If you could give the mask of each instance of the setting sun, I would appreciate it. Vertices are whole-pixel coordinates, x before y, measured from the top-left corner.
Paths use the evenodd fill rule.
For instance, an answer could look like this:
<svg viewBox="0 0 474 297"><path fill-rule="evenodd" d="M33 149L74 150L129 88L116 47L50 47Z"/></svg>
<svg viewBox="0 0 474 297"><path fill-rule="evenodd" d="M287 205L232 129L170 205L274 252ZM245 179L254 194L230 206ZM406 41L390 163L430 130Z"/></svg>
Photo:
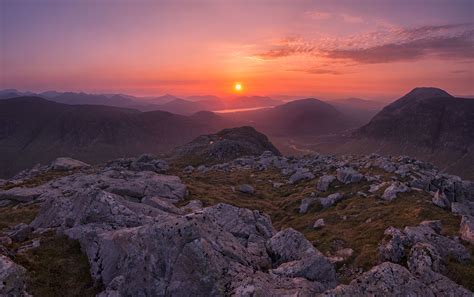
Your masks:
<svg viewBox="0 0 474 297"><path fill-rule="evenodd" d="M235 83L234 86L234 90L238 92L242 91L243 87L241 83Z"/></svg>

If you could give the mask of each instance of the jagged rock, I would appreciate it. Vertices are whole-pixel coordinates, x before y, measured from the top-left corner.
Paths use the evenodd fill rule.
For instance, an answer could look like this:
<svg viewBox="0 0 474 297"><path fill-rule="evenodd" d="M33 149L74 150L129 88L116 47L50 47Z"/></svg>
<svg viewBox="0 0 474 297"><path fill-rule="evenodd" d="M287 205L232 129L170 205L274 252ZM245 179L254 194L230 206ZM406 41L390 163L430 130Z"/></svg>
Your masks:
<svg viewBox="0 0 474 297"><path fill-rule="evenodd" d="M248 184L243 184L238 187L238 189L241 193L250 194L254 194L255 192L255 188Z"/></svg>
<svg viewBox="0 0 474 297"><path fill-rule="evenodd" d="M67 157L61 157L56 159L50 164L51 169L59 171L65 171L82 168L89 167L90 167L90 165L81 161L77 160Z"/></svg>
<svg viewBox="0 0 474 297"><path fill-rule="evenodd" d="M314 174L306 170L300 169L290 176L289 181L292 184L296 183L303 180L310 180L315 178Z"/></svg>
<svg viewBox="0 0 474 297"><path fill-rule="evenodd" d="M182 210L178 208L174 205L169 202L159 198L155 197L146 197L141 200L141 203L151 206L157 209L159 209L165 212L176 214L185 214Z"/></svg>
<svg viewBox="0 0 474 297"><path fill-rule="evenodd" d="M188 174L192 173L195 169L194 166L190 165L189 165L187 166L183 169L184 174L185 173Z"/></svg>
<svg viewBox="0 0 474 297"><path fill-rule="evenodd" d="M323 208L327 208L333 205L337 202L343 199L343 195L340 193L335 193L323 198L317 198Z"/></svg>
<svg viewBox="0 0 474 297"><path fill-rule="evenodd" d="M203 208L203 205L201 201L199 200L191 200L189 203L182 207L180 208L186 211L191 211L193 212L199 210Z"/></svg>
<svg viewBox="0 0 474 297"><path fill-rule="evenodd" d="M438 273L442 268L442 259L438 252L431 244L427 243L416 243L411 249L408 257L407 264L409 270L413 272L421 272L428 268Z"/></svg>
<svg viewBox="0 0 474 297"><path fill-rule="evenodd" d="M398 182L393 182L390 186L386 188L382 196L382 199L389 201L390 201L394 200L397 196L398 193L408 192L410 189L404 183Z"/></svg>
<svg viewBox="0 0 474 297"><path fill-rule="evenodd" d="M437 234L441 233L442 228L442 224L441 220L425 220L427 221L423 221L418 225L422 226L426 226L430 228L436 232Z"/></svg>
<svg viewBox="0 0 474 297"><path fill-rule="evenodd" d="M464 202L452 202L451 205L451 211L456 214L460 215L469 216L474 216L474 202L466 201L462 201Z"/></svg>
<svg viewBox="0 0 474 297"><path fill-rule="evenodd" d="M405 254L405 247L408 243L408 239L404 233L398 229L393 227L389 227L384 231L384 235L390 237L390 239L381 243L378 248L379 257L382 262L386 261L390 261L395 263L399 263Z"/></svg>
<svg viewBox="0 0 474 297"><path fill-rule="evenodd" d="M135 171L152 171L160 173L162 173L166 172L169 168L169 166L167 162L163 160L155 159L152 155L148 154L143 154L135 160L130 163L130 165L129 169Z"/></svg>
<svg viewBox="0 0 474 297"><path fill-rule="evenodd" d="M29 237L33 230L33 228L26 224L22 223L20 223L7 232L9 237L14 241L16 242L20 242L24 241Z"/></svg>
<svg viewBox="0 0 474 297"><path fill-rule="evenodd" d="M154 172L148 171L137 172L129 171L107 170L107 171L91 174L77 174L61 178L54 181L49 184L51 188L69 192L82 191L95 186L105 191L113 193L138 202L145 197L158 197L172 202L176 202L183 199L186 194L186 187L181 181L179 177L158 174Z"/></svg>
<svg viewBox="0 0 474 297"><path fill-rule="evenodd" d="M332 182L336 179L336 177L332 175L325 175L320 177L316 187L317 189L318 190L323 192L327 190Z"/></svg>
<svg viewBox="0 0 474 297"><path fill-rule="evenodd" d="M364 176L352 168L348 167L343 167L345 168L341 168L337 169L337 179L341 182L347 184L360 182L364 177Z"/></svg>
<svg viewBox="0 0 474 297"><path fill-rule="evenodd" d="M313 225L314 230L315 229L319 229L325 226L325 222L324 219L320 218L321 219L317 219Z"/></svg>
<svg viewBox="0 0 474 297"><path fill-rule="evenodd" d="M30 296L26 291L26 270L21 266L15 263L7 257L0 254L0 296L11 297L26 297Z"/></svg>
<svg viewBox="0 0 474 297"><path fill-rule="evenodd" d="M267 241L267 247L274 262L279 266L271 271L276 274L294 277L301 276L306 278L324 283L334 284L335 280L335 269L328 259L317 250L313 246L310 242L306 240L302 234L291 228L287 228L279 232Z"/></svg>
<svg viewBox="0 0 474 297"><path fill-rule="evenodd" d="M469 242L469 243L474 244L474 218L469 216L463 216L461 221L460 228L460 234L462 239Z"/></svg>
<svg viewBox="0 0 474 297"><path fill-rule="evenodd" d="M453 258L460 262L465 262L470 259L470 255L467 249L456 239L449 238L438 233L441 228L439 221L425 221L417 226L407 226L402 231L396 228L390 227L386 229L384 234L391 239L383 241L379 247L379 256L382 261L389 261L399 263L405 255L405 250L419 244L430 245L435 251L443 259Z"/></svg>
<svg viewBox="0 0 474 297"><path fill-rule="evenodd" d="M358 277L348 285L340 285L333 289L323 293L322 296L428 296L432 297L437 296L472 296L472 293L458 285L442 275L429 270L421 274L413 274L401 265L388 262L384 262Z"/></svg>
<svg viewBox="0 0 474 297"><path fill-rule="evenodd" d="M306 213L311 205L315 203L318 199L314 197L306 197L308 198L303 198L301 201L299 209L299 213L302 214Z"/></svg>
<svg viewBox="0 0 474 297"><path fill-rule="evenodd" d="M383 183L375 184L370 185L369 191L370 193L374 193L378 191L389 183L385 182L381 182Z"/></svg>
<svg viewBox="0 0 474 297"><path fill-rule="evenodd" d="M445 209L450 207L450 202L446 197L446 195L438 190L438 192L437 190L433 196L432 201L436 206L437 206Z"/></svg>
<svg viewBox="0 0 474 297"><path fill-rule="evenodd" d="M30 202L34 200L40 196L43 192L44 191L40 188L32 188L17 187L7 190L0 190L0 201L3 200L8 200L14 202L19 202L23 203Z"/></svg>

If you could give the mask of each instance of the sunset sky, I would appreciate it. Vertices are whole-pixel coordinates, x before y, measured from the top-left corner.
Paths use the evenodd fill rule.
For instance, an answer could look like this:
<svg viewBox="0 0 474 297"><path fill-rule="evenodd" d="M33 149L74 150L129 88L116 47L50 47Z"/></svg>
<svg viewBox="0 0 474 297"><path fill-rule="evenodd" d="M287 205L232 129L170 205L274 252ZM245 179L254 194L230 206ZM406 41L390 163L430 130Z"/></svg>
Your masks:
<svg viewBox="0 0 474 297"><path fill-rule="evenodd" d="M474 95L474 1L470 0L329 1L247 1L189 0L185 1L105 0L62 1L38 0L0 0L0 88L16 88L20 90L42 91L46 90L125 93L137 95L160 95L169 93L181 96L211 94L228 97L234 93L234 82L241 82L245 95L286 95L297 96L387 98L399 96L416 86L437 86L457 95Z"/></svg>

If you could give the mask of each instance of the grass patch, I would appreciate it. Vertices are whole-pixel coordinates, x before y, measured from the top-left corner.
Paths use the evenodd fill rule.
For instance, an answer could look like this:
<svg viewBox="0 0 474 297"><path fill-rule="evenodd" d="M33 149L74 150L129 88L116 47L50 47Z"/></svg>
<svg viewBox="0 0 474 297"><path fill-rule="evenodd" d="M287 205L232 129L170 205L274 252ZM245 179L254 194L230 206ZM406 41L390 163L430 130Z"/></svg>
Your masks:
<svg viewBox="0 0 474 297"><path fill-rule="evenodd" d="M6 190L17 187L28 187L30 188L39 186L44 184L52 180L62 177L70 175L76 172L77 172L77 170L65 171L61 171L49 170L44 173L40 174L22 182L18 184L10 183L8 183L2 186L0 186L0 189Z"/></svg>
<svg viewBox="0 0 474 297"><path fill-rule="evenodd" d="M60 297L67 296L79 296L83 297L94 296L101 291L95 286L90 274L88 261L85 255L82 254L79 243L64 236L50 235L42 238L40 247L25 252L16 256L15 261L27 269L29 277L27 285L28 292L36 296Z"/></svg>
<svg viewBox="0 0 474 297"><path fill-rule="evenodd" d="M39 210L39 205L35 204L25 205L18 204L17 206L12 206L0 208L0 230L12 227L18 224L23 223L27 224L31 223L36 216Z"/></svg>
<svg viewBox="0 0 474 297"><path fill-rule="evenodd" d="M237 170L229 173L222 172L195 173L181 177L188 187L189 191L186 201L182 201L179 206L186 204L190 200L195 199L203 201L205 206L212 205L222 202L241 207L256 209L269 214L276 229L280 230L287 227L291 227L303 233L314 245L318 249L326 254L333 254L338 248L345 247L354 249L354 255L344 263L345 269L356 271L359 267L366 271L378 263L378 253L377 248L383 238L385 229L391 226L402 228L406 226L414 226L425 220L441 220L443 225L442 233L451 236L458 235L460 218L432 204L430 195L424 192L412 191L408 193L400 193L394 201L388 202L374 196L360 197L356 193L360 191L368 192L369 182L347 185L337 182L333 183L328 191L319 195L323 197L335 192L344 193L345 199L334 206L323 210L320 206L315 205L305 214L299 214L298 210L301 200L314 192L317 179L306 181L293 185L285 185L280 188L273 188L271 182L287 182L276 169L259 172L250 170ZM455 264L451 267L458 270L459 276L455 280L472 290L473 288L466 280L459 282L463 278L472 279L473 264ZM256 190L255 194L251 195L240 193L231 189L245 183L253 186ZM318 218L324 218L326 225L323 229L316 230L312 226ZM390 181L393 175L378 171L383 181ZM351 281L350 277L343 281Z"/></svg>

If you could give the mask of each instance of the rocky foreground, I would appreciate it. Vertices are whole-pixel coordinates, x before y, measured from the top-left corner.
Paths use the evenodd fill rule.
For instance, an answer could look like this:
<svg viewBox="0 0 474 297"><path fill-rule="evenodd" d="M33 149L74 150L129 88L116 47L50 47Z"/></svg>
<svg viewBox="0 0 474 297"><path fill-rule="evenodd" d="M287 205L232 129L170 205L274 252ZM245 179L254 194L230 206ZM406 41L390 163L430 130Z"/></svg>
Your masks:
<svg viewBox="0 0 474 297"><path fill-rule="evenodd" d="M258 156L241 157L228 162L206 166L179 166L145 155L135 159L119 159L100 166L93 166L68 158L61 158L49 165L26 171L9 180L0 181L0 228L0 296L40 296L45 284L37 284L39 270L30 271L47 241L65 235L70 241L78 242L87 261L92 289L87 294L101 296L435 296L473 296L474 262L474 183L440 173L430 165L407 157L384 158L376 155L335 157L315 155L298 158L280 156L268 151ZM61 292L63 296L74 296L72 290Z"/></svg>

